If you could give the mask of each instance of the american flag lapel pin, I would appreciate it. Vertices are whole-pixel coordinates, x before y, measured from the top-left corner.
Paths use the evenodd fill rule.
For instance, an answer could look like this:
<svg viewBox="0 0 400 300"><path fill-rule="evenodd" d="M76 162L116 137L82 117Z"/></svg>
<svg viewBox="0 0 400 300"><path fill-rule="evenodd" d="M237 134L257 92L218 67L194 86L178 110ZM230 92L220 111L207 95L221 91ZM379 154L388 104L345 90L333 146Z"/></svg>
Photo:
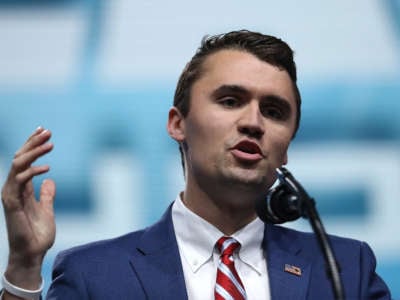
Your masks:
<svg viewBox="0 0 400 300"><path fill-rule="evenodd" d="M284 271L297 276L301 276L302 275L302 271L301 268L298 267L293 265L287 264L285 264L284 269Z"/></svg>

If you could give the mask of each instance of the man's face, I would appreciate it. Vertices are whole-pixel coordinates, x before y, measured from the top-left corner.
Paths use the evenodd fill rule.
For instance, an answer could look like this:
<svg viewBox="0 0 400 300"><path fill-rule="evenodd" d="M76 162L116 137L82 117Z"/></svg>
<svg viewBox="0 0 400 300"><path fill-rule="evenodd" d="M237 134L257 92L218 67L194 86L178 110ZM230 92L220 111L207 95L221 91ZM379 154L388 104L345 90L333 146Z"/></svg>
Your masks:
<svg viewBox="0 0 400 300"><path fill-rule="evenodd" d="M182 135L174 138L180 142L186 143L186 176L189 183L194 180L200 185L217 185L222 184L247 186L253 188L261 188L266 190L275 180L275 169L287 162L287 149L295 129L296 105L293 84L287 72L260 60L255 56L246 52L237 50L221 50L207 57L203 64L201 76L193 85L191 91L190 109L188 115L181 120Z"/></svg>

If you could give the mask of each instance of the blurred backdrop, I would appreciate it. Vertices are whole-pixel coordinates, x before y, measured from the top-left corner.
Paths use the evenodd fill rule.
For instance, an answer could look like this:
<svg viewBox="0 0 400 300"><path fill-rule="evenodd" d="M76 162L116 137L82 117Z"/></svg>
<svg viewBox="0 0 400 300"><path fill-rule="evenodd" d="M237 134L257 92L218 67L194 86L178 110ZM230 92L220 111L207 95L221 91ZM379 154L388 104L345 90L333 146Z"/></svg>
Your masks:
<svg viewBox="0 0 400 300"><path fill-rule="evenodd" d="M177 145L168 137L165 128L168 110L171 105L176 81L185 64L194 53L204 35L245 28L279 36L288 42L295 51L303 102L303 117L300 131L290 150L288 167L316 200L328 232L364 240L372 246L378 258L378 271L389 285L395 298L400 299L400 120L400 0L307 1L216 1L206 0L198 2L183 1L85 0L0 0L0 178L3 183L14 153L37 126L41 125L53 131L54 151L39 162L51 164L49 176L57 181L56 211L58 231L55 245L47 256L43 273L48 286L52 262L58 251L78 244L122 234L150 224L158 218L183 187L183 181ZM7 245L4 218L0 215L0 266L3 271L7 261ZM304 221L296 221L288 226L310 231L309 225ZM39 186L43 176L34 181Z"/></svg>

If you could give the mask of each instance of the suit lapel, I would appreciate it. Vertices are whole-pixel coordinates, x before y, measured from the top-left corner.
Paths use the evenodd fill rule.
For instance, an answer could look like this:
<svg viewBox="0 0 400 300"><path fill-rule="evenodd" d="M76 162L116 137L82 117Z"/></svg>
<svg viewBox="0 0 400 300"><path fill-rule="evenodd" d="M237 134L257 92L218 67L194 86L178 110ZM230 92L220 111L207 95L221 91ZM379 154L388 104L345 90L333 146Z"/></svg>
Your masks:
<svg viewBox="0 0 400 300"><path fill-rule="evenodd" d="M172 222L171 209L171 205L167 211L159 222L145 230L135 251L130 262L136 274L142 285L147 299L188 299L178 247L175 236ZM298 237L294 232L290 232L279 226L266 225L264 235L263 247L266 251L267 263L271 294L271 299L299 300L306 299L309 284L311 269L311 263L297 255L302 251ZM297 275L290 271L290 267L300 268L302 275Z"/></svg>
<svg viewBox="0 0 400 300"><path fill-rule="evenodd" d="M263 244L267 257L267 263L271 294L271 299L306 299L307 292L309 284L311 269L311 263L301 258L297 255L301 250L297 236L293 233L287 234L286 230L280 227L271 225L266 225Z"/></svg>
<svg viewBox="0 0 400 300"><path fill-rule="evenodd" d="M141 282L144 290L148 299L187 299L187 295L186 290L180 256L173 228L171 212L171 205L160 221L146 230L142 236L133 258L131 260L131 264L135 271L137 276Z"/></svg>

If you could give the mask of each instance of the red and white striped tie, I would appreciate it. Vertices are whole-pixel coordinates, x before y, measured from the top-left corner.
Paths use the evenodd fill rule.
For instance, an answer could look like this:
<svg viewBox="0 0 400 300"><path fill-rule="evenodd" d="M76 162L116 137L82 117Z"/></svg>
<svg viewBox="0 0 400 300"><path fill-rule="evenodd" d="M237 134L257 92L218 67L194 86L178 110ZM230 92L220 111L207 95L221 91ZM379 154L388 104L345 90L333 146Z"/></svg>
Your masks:
<svg viewBox="0 0 400 300"><path fill-rule="evenodd" d="M218 240L216 245L221 254L217 272L216 284L215 289L215 300L242 300L246 299L246 293L244 287L240 278L235 268L234 264L233 253L240 245L234 238L226 237L222 237Z"/></svg>

